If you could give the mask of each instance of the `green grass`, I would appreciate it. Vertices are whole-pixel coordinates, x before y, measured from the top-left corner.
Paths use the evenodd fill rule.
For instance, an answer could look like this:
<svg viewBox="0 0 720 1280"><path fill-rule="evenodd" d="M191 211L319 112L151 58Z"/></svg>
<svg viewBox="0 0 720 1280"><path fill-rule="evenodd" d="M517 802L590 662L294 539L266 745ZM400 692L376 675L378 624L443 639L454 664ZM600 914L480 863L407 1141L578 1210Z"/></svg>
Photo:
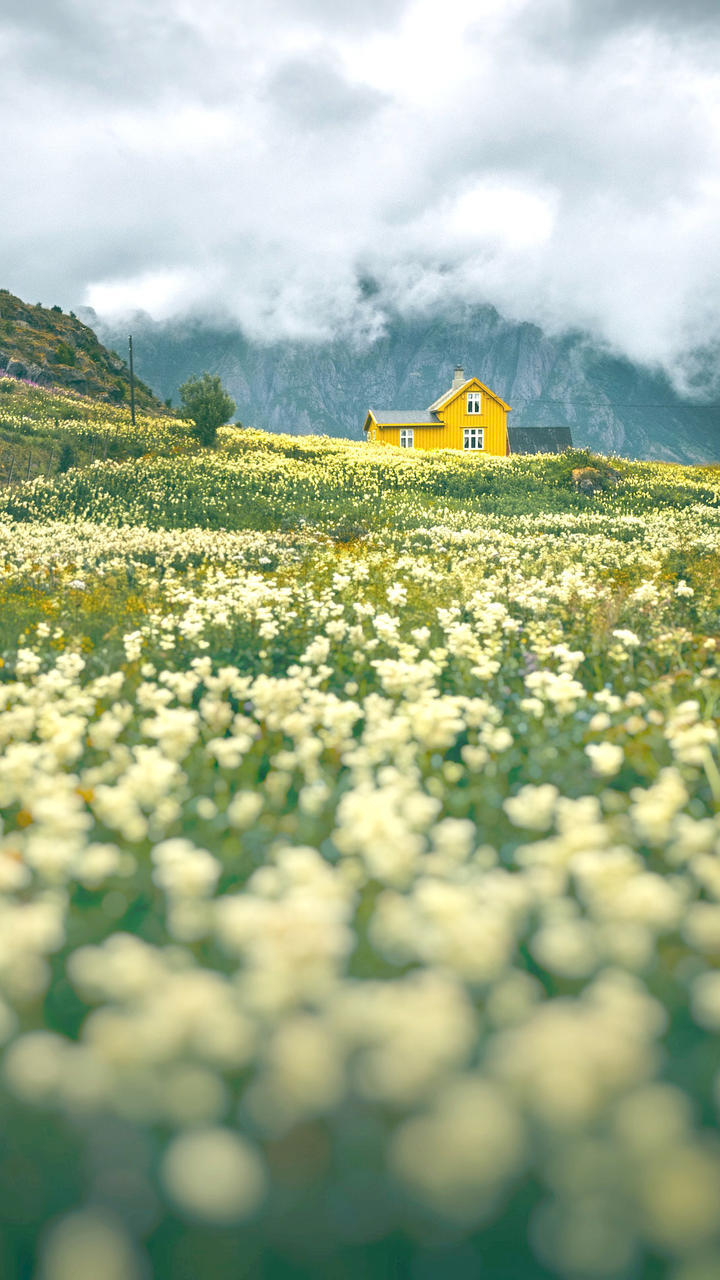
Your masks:
<svg viewBox="0 0 720 1280"><path fill-rule="evenodd" d="M0 483L16 485L22 479L50 478L57 475L62 453L66 450L65 463L80 469L98 461L115 461L156 452L165 453L193 447L190 424L170 414L138 410L133 428L129 408L101 403L91 397L65 391L36 388L16 379L0 376Z"/></svg>

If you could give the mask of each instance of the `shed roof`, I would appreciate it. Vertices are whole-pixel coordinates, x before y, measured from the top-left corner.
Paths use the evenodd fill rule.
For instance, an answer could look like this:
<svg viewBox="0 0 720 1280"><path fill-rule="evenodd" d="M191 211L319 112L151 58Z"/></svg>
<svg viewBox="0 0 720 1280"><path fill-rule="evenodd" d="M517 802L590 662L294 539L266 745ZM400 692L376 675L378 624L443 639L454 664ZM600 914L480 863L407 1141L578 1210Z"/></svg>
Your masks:
<svg viewBox="0 0 720 1280"><path fill-rule="evenodd" d="M436 414L428 410L407 410L403 411L369 410L377 424L383 426L393 426L402 425L415 426L442 425L441 421Z"/></svg>
<svg viewBox="0 0 720 1280"><path fill-rule="evenodd" d="M536 427L508 426L508 433L509 450L511 454L559 453L567 449L574 448L570 426L547 427Z"/></svg>

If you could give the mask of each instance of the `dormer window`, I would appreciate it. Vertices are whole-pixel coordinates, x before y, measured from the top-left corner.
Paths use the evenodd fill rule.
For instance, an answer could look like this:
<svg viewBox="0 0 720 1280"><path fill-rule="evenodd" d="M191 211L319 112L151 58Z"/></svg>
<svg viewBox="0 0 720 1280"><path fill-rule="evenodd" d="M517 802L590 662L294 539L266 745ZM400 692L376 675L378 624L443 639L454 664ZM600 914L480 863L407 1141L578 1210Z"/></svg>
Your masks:
<svg viewBox="0 0 720 1280"><path fill-rule="evenodd" d="M481 414L481 394L477 391L472 391L467 394L467 414Z"/></svg>

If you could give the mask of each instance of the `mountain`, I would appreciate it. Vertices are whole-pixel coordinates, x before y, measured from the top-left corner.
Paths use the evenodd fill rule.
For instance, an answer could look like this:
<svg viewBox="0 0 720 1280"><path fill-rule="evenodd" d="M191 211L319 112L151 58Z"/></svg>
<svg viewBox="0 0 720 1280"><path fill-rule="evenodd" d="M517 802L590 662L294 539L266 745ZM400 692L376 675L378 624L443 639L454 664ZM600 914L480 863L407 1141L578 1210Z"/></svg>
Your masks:
<svg viewBox="0 0 720 1280"><path fill-rule="evenodd" d="M238 419L245 424L298 434L317 432L360 440L367 408L425 408L449 386L456 361L513 405L513 425L570 425L575 444L610 453L683 462L720 460L720 410L681 399L664 376L607 353L583 334L549 336L535 325L504 320L491 306L476 307L456 319L390 319L385 336L362 350L344 338L324 343L287 341L265 344L254 342L232 327L193 321L159 324L140 314L132 322L138 370L163 398L174 396L187 376L207 370L219 374L236 402ZM93 313L85 313L107 341L126 342L128 329L103 325Z"/></svg>
<svg viewBox="0 0 720 1280"><path fill-rule="evenodd" d="M0 372L43 386L75 391L109 403L120 404L130 401L130 381L128 367L122 358L102 345L93 330L71 313L66 315L60 307L45 308L40 305L29 305L5 290L0 290ZM149 412L166 411L147 385L135 379L136 404L139 410Z"/></svg>

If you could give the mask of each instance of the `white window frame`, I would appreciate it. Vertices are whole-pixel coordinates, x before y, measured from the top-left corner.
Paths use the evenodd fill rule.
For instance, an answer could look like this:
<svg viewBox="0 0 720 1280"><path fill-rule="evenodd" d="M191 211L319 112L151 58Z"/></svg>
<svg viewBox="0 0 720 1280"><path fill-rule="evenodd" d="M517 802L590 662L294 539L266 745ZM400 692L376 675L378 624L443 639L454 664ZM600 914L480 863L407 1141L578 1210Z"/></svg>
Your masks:
<svg viewBox="0 0 720 1280"><path fill-rule="evenodd" d="M466 401L467 405L467 415L477 415L482 412L481 401L481 393L478 391L472 391L467 393L467 397Z"/></svg>
<svg viewBox="0 0 720 1280"><path fill-rule="evenodd" d="M410 428L403 428L400 433L400 447L407 448L414 448L414 429Z"/></svg>
<svg viewBox="0 0 720 1280"><path fill-rule="evenodd" d="M463 450L484 450L484 428L480 427L476 428L465 428L463 431Z"/></svg>

